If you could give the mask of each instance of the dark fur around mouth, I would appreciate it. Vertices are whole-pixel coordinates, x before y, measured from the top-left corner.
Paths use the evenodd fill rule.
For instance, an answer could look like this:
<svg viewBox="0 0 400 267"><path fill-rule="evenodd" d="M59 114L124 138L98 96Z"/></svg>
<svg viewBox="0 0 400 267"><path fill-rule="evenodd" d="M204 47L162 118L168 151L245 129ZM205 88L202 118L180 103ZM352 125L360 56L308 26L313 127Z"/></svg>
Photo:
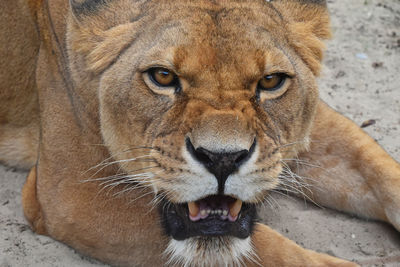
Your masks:
<svg viewBox="0 0 400 267"><path fill-rule="evenodd" d="M159 210L161 215L162 225L166 234L176 240L184 240L191 237L202 236L214 237L221 236L231 236L243 239L249 237L252 233L257 216L256 207L254 204L243 203L242 208L236 221L232 222L228 220L221 220L219 215L209 215L206 219L194 222L190 220L189 215L188 207L187 203L181 204L175 204L165 199L160 205L160 209Z"/></svg>

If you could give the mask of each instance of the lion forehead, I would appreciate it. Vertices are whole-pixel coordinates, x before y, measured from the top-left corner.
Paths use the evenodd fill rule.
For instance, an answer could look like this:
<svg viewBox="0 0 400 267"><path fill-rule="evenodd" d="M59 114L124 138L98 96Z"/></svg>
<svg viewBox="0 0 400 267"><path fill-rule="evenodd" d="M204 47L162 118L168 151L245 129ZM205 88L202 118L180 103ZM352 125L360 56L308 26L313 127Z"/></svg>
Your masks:
<svg viewBox="0 0 400 267"><path fill-rule="evenodd" d="M170 68L180 76L190 80L190 86L197 87L196 82L205 83L210 87L220 87L221 83L232 89L249 83L260 78L267 68L272 68L268 71L276 71L273 66L279 66L278 71L283 69L287 72L294 72L294 68L287 55L283 50L289 45L284 38L278 38L280 32L284 33L284 29L273 26L274 21L261 22L257 19L245 18L240 15L248 13L246 8L239 8L232 10L221 9L219 14L220 19L203 10L189 18L187 13L184 19L180 19L178 14L176 21L170 21L157 29L158 33L154 34L157 41L156 45L144 41L140 48L141 65L140 70L152 65L162 65ZM278 29L271 32L269 28ZM185 12L181 11L183 17Z"/></svg>

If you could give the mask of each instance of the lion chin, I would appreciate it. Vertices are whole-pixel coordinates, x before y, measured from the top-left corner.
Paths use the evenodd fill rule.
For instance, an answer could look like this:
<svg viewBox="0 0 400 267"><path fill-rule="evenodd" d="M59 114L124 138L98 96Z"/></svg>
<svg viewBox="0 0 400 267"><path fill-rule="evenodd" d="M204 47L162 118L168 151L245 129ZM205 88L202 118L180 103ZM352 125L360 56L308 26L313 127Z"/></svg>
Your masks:
<svg viewBox="0 0 400 267"><path fill-rule="evenodd" d="M194 237L180 241L173 239L171 239L165 252L165 254L168 258L167 265L178 266L243 266L245 258L246 259L253 262L257 262L257 258L252 245L250 237L244 239L228 236L222 236L218 237Z"/></svg>

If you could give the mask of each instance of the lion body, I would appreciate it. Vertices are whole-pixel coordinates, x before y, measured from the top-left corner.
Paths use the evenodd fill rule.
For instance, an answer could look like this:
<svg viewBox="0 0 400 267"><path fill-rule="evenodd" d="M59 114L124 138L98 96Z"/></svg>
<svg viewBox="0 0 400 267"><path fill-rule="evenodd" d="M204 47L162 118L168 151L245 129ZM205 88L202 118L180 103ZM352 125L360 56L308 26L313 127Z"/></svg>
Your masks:
<svg viewBox="0 0 400 267"><path fill-rule="evenodd" d="M322 40L329 37L329 18L323 1L230 1L130 1L124 0L102 1L72 1L71 8L65 0L20 0L17 5L6 2L1 4L8 15L0 18L1 38L8 45L1 47L0 160L8 164L33 168L24 187L23 196L24 211L34 230L66 243L85 254L116 265L161 265L170 255L170 262L186 265L234 265L246 261L247 266L257 262L265 266L283 266L353 264L325 255L303 249L265 226L256 225L252 236L240 241L233 237L209 238L188 238L184 242L171 239L162 228L154 193L163 192L165 198L174 203L190 202L221 191L249 203L259 203L268 191L278 186L280 174L286 170L281 161L299 154L306 159L326 158L322 166L330 166L331 173L305 168L299 174L320 178L309 182L328 189L328 194L312 192L309 197L326 206L390 222L399 229L398 205L400 178L400 167L377 144L350 121L336 113L319 100L315 77L319 72L323 47ZM226 152L248 149L257 140L254 156L229 178L221 189L215 178L186 151L185 141L189 138L195 147ZM144 74L148 67L160 66L172 68L181 78L182 94L156 87ZM293 77L279 96L263 92L254 93L257 80L266 70L270 72L284 72ZM221 252L221 258L206 249L210 246ZM136 186L128 187L125 178L129 176ZM340 179L345 173L352 179Z"/></svg>
<svg viewBox="0 0 400 267"><path fill-rule="evenodd" d="M31 167L36 161L39 129L38 126L39 120L36 85L35 81L36 63L40 43L35 25L28 6L25 1L3 1L0 5L0 10L8 10L0 17L0 38L3 43L0 49L0 79L1 83L0 98L0 153L5 163L21 166L27 168Z"/></svg>

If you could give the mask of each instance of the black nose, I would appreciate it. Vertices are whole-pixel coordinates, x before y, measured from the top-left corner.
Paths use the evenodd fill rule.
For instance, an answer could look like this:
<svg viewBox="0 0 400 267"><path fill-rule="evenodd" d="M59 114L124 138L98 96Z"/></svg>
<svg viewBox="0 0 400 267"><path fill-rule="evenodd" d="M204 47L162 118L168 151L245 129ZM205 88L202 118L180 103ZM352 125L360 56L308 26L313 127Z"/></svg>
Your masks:
<svg viewBox="0 0 400 267"><path fill-rule="evenodd" d="M249 150L243 150L235 152L223 153L210 151L201 147L195 149L189 138L187 138L186 143L188 150L194 158L200 162L206 167L208 171L215 175L218 182L218 193L223 194L224 190L224 186L228 176L238 170L240 166L249 159L254 151L255 145L255 140Z"/></svg>

